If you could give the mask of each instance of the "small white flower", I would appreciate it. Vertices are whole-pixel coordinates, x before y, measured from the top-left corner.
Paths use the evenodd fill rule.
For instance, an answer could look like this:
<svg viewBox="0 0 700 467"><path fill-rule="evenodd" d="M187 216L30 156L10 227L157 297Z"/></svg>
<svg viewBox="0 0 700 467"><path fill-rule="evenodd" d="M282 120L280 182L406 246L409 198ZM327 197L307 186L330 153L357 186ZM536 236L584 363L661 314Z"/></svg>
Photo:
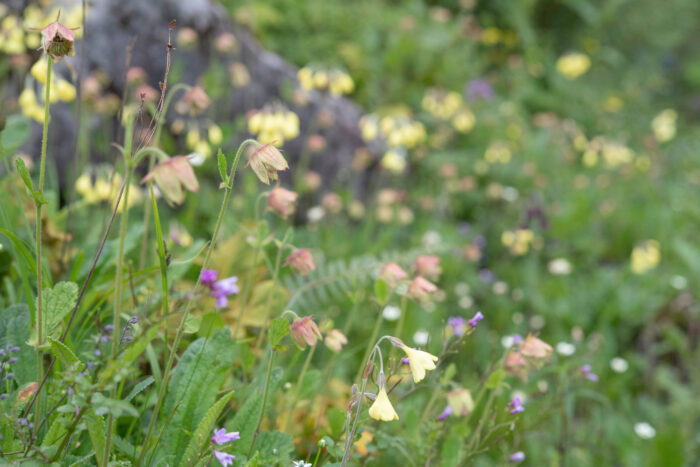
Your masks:
<svg viewBox="0 0 700 467"><path fill-rule="evenodd" d="M559 342L556 346L555 348L557 353L563 356L569 356L574 354L576 349L575 345L567 342Z"/></svg>
<svg viewBox="0 0 700 467"><path fill-rule="evenodd" d="M442 239L439 233L435 231L430 231L425 233L422 240L424 245L429 248L439 245Z"/></svg>
<svg viewBox="0 0 700 467"><path fill-rule="evenodd" d="M470 288L468 284L464 282L460 282L455 285L455 294L459 296L464 296L470 293Z"/></svg>
<svg viewBox="0 0 700 467"><path fill-rule="evenodd" d="M323 218L325 214L325 210L320 206L314 206L307 211L307 217L308 221L313 223L318 222Z"/></svg>
<svg viewBox="0 0 700 467"><path fill-rule="evenodd" d="M394 321L398 319L401 315L401 311L399 307L389 305L385 307L382 314L384 319L388 321Z"/></svg>
<svg viewBox="0 0 700 467"><path fill-rule="evenodd" d="M492 288L493 292L499 295L503 295L504 294L508 291L508 286L505 282L501 281L498 281L494 283Z"/></svg>
<svg viewBox="0 0 700 467"><path fill-rule="evenodd" d="M302 460L298 460L300 461L292 461L292 466L290 467L312 467L312 465L311 463L307 463Z"/></svg>
<svg viewBox="0 0 700 467"><path fill-rule="evenodd" d="M548 267L549 272L554 275L567 275L571 273L572 267L570 262L564 258L557 258L549 262Z"/></svg>
<svg viewBox="0 0 700 467"><path fill-rule="evenodd" d="M501 344L505 349L509 348L513 345L514 341L514 337L511 335L506 335L501 338Z"/></svg>
<svg viewBox="0 0 700 467"><path fill-rule="evenodd" d="M519 195L518 191L514 187L508 186L504 186L502 192L501 191L501 196L505 201L512 202L518 199Z"/></svg>
<svg viewBox="0 0 700 467"><path fill-rule="evenodd" d="M655 437L656 431L649 423L645 422L639 422L634 425L634 431L640 438L645 439L650 439Z"/></svg>
<svg viewBox="0 0 700 467"><path fill-rule="evenodd" d="M202 155L198 153L192 152L194 153L190 153L187 157L190 164L190 165L195 166L195 167L200 166L205 162L206 158Z"/></svg>
<svg viewBox="0 0 700 467"><path fill-rule="evenodd" d="M423 330L418 330L420 331L415 332L413 336L413 340L416 345L423 346L427 344L429 338L429 334L428 332Z"/></svg>
<svg viewBox="0 0 700 467"><path fill-rule="evenodd" d="M610 361L610 365L611 369L617 373L623 373L628 370L629 366L628 362L624 359L620 357L615 357Z"/></svg>
<svg viewBox="0 0 700 467"><path fill-rule="evenodd" d="M534 315L530 320L530 326L535 330L539 330L543 328L544 328L546 321L544 317L540 315Z"/></svg>

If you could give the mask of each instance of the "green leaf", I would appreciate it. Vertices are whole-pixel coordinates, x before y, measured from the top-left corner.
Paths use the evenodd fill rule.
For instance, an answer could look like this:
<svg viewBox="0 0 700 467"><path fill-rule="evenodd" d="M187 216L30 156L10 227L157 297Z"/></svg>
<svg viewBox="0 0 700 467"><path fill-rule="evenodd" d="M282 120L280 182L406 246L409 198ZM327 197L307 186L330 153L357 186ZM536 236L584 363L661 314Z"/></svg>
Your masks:
<svg viewBox="0 0 700 467"><path fill-rule="evenodd" d="M32 180L24 161L20 156L15 159L15 164L17 171L24 183L29 192L33 194L35 190L34 189Z"/></svg>
<svg viewBox="0 0 700 467"><path fill-rule="evenodd" d="M47 337L53 352L58 358L66 367L70 367L77 363L81 364L80 365L80 369L82 369L82 363L80 360L70 348L63 343L58 340L53 339L52 337Z"/></svg>
<svg viewBox="0 0 700 467"><path fill-rule="evenodd" d="M285 318L280 317L273 320L270 324L268 331L268 337L270 344L275 348L280 342L290 331L290 325L289 321Z"/></svg>
<svg viewBox="0 0 700 467"><path fill-rule="evenodd" d="M56 337L60 332L59 325L63 320L72 310L77 302L78 292L78 285L73 282L59 282L52 288L44 289L42 293L43 301L43 327L44 339L51 337Z"/></svg>
<svg viewBox="0 0 700 467"><path fill-rule="evenodd" d="M382 279L377 279L374 284L374 289L378 302L382 305L386 305L388 301L390 289L387 283Z"/></svg>
<svg viewBox="0 0 700 467"><path fill-rule="evenodd" d="M293 435L277 431L261 431L256 442L256 446L259 446L263 459L267 459L266 465L289 465L289 458L294 450Z"/></svg>
<svg viewBox="0 0 700 467"><path fill-rule="evenodd" d="M219 390L223 383L227 373L234 362L236 354L235 350L236 346L230 338L228 329L214 333L211 337L197 339L184 352L173 372L162 412L165 416L174 413L164 431L155 459L171 456L175 459L182 459L190 434L194 432L210 408L216 401Z"/></svg>
<svg viewBox="0 0 700 467"><path fill-rule="evenodd" d="M218 167L220 175L224 184L227 184L229 180L228 179L227 161L220 148L217 155L218 161Z"/></svg>
<svg viewBox="0 0 700 467"><path fill-rule="evenodd" d="M132 390L128 396L124 400L129 403L134 397L144 390L154 382L154 376L149 376L137 384Z"/></svg>
<svg viewBox="0 0 700 467"><path fill-rule="evenodd" d="M442 458L441 466L448 467L459 465L459 461L461 456L461 448L463 441L460 437L452 436L447 438L443 444L440 457Z"/></svg>
<svg viewBox="0 0 700 467"><path fill-rule="evenodd" d="M202 321L203 316L194 316L196 315L188 315L184 325L184 330L182 331L186 334L191 334L196 333L199 331Z"/></svg>
<svg viewBox="0 0 700 467"><path fill-rule="evenodd" d="M328 409L327 416L331 433L335 437L340 435L344 427L346 420L346 412L343 410L336 407L332 407Z"/></svg>
<svg viewBox="0 0 700 467"><path fill-rule="evenodd" d="M233 396L233 390L221 398L209 409L197 428L192 437L182 458L180 465L182 467L186 467L193 464L200 457L203 450L204 449L218 417Z"/></svg>
<svg viewBox="0 0 700 467"><path fill-rule="evenodd" d="M93 409L87 409L84 418L86 423L92 446L96 453L98 453L95 457L99 467L103 467L103 456L100 454L104 452L106 442L105 435L105 423L102 417L96 415Z"/></svg>
<svg viewBox="0 0 700 467"><path fill-rule="evenodd" d="M30 321L31 321L29 309L26 304L17 304L9 307L0 312L0 348L4 348L8 345L16 346L20 348L20 352L14 355L19 359L13 366L13 370L16 379L20 387L27 383L36 381L36 351L26 343L29 339L30 333Z"/></svg>
<svg viewBox="0 0 700 467"><path fill-rule="evenodd" d="M23 144L28 138L31 128L29 119L21 115L12 115L7 118L7 121L5 127L0 135L0 147L7 149L12 149L17 148Z"/></svg>
<svg viewBox="0 0 700 467"><path fill-rule="evenodd" d="M495 389L499 387L503 381L506 375L505 371L503 369L499 369L490 374L488 379L485 385L486 388L491 389Z"/></svg>
<svg viewBox="0 0 700 467"><path fill-rule="evenodd" d="M227 431L239 431L240 438L237 442L233 444L233 452L239 454L246 454L250 448L253 439L253 435L257 425L257 421L262 407L263 395L261 391L256 391L246 398L243 404L237 412L233 420L226 424Z"/></svg>

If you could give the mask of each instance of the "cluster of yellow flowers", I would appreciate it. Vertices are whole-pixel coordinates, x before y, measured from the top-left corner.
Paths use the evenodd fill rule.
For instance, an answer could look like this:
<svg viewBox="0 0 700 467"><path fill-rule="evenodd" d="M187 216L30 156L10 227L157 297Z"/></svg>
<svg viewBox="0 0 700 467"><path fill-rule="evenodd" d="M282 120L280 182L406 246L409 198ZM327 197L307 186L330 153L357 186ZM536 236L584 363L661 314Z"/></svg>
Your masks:
<svg viewBox="0 0 700 467"><path fill-rule="evenodd" d="M661 143L667 142L673 139L676 134L676 124L678 116L677 112L672 109L666 109L658 114L652 121L651 126L656 140Z"/></svg>
<svg viewBox="0 0 700 467"><path fill-rule="evenodd" d="M509 230L502 232L501 241L504 246L508 247L512 255L521 256L527 253L531 244L532 244L535 238L531 229L518 229L514 231Z"/></svg>
<svg viewBox="0 0 700 467"><path fill-rule="evenodd" d="M359 123L362 136L365 141L370 141L380 138L384 140L389 148L384 155L381 163L384 168L394 173L402 173L405 169L407 162L407 151L417 146L425 140L426 134L424 125L404 113L393 115L388 115L381 117L375 114L368 114L361 118Z"/></svg>
<svg viewBox="0 0 700 467"><path fill-rule="evenodd" d="M0 53L12 55L23 54L28 51L35 50L40 46L41 38L38 29L55 20L58 13L58 8L53 9L45 14L37 5L29 5L23 12L22 18L8 14L8 7L0 2L0 17L4 19L0 23ZM79 26L82 22L82 7L79 5L62 13L63 23L72 26ZM80 30L75 30L75 37L80 38L82 34Z"/></svg>
<svg viewBox="0 0 700 467"><path fill-rule="evenodd" d="M42 85L40 95L42 100L40 101L32 87L25 88L20 94L18 101L23 114L27 117L31 118L39 122L43 122L45 109L43 99L45 95L44 87L46 83L47 58L42 57L32 66L31 71L32 76ZM50 103L54 103L59 101L70 102L76 98L76 89L72 84L61 78L56 79L52 75L49 96Z"/></svg>
<svg viewBox="0 0 700 467"><path fill-rule="evenodd" d="M277 146L282 146L286 140L295 139L299 134L299 119L296 114L281 104L277 103L271 105L267 105L262 109L250 116L248 120L248 129L251 134L256 135L256 139L263 144L271 143Z"/></svg>
<svg viewBox="0 0 700 467"><path fill-rule="evenodd" d="M588 55L578 52L573 52L562 56L556 61L556 68L558 72L568 79L573 80L586 73L591 65L591 61Z"/></svg>
<svg viewBox="0 0 700 467"><path fill-rule="evenodd" d="M629 164L634 161L635 155L631 149L621 143L602 136L597 136L586 143L582 158L583 164L588 167L595 166L598 162L601 158L607 167L614 168L623 165Z"/></svg>
<svg viewBox="0 0 700 467"><path fill-rule="evenodd" d="M302 87L307 90L312 90L327 91L336 96L353 93L354 87L354 82L349 74L339 69L329 69L324 67L312 66L308 66L300 69L296 75Z"/></svg>
<svg viewBox="0 0 700 467"><path fill-rule="evenodd" d="M641 243L634 248L631 254L631 270L636 274L641 274L657 266L661 258L659 241L654 240L648 240Z"/></svg>
<svg viewBox="0 0 700 467"><path fill-rule="evenodd" d="M186 133L185 142L188 149L206 159L210 157L212 153L212 146L217 147L223 140L223 133L220 127L215 124L210 124L208 127L203 129L198 126L191 127Z"/></svg>
<svg viewBox="0 0 700 467"><path fill-rule="evenodd" d="M116 202L123 180L119 173L110 174L107 168L99 168L95 170L89 170L80 175L75 183L75 190L87 204L96 204L106 201L112 203ZM129 188L129 198L128 200L129 208L138 203L144 198L141 189L137 186L133 184ZM120 212L123 206L123 201L119 207Z"/></svg>
<svg viewBox="0 0 700 467"><path fill-rule="evenodd" d="M484 155L484 159L487 163L492 164L498 163L505 164L511 160L512 154L511 150L508 144L504 142L500 141L494 141L489 145L485 151Z"/></svg>
<svg viewBox="0 0 700 467"><path fill-rule="evenodd" d="M426 91L422 100L422 107L432 115L444 121L451 121L452 126L458 131L462 133L468 133L474 126L476 119L474 115L471 111L465 104L462 97L459 93L452 91L448 92L437 88L431 88Z"/></svg>

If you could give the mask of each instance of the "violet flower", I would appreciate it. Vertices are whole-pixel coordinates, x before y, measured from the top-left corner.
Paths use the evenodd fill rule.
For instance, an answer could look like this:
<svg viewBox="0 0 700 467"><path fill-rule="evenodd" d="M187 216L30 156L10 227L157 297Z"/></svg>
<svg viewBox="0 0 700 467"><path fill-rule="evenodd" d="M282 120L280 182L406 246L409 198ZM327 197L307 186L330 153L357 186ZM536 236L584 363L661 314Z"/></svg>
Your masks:
<svg viewBox="0 0 700 467"><path fill-rule="evenodd" d="M452 317L448 318L448 326L450 326L455 336L460 337L464 335L466 331L466 327L464 318L457 316L459 317Z"/></svg>
<svg viewBox="0 0 700 467"><path fill-rule="evenodd" d="M509 413L511 414L515 414L519 413L524 412L525 408L523 407L521 403L521 399L518 397L514 397L507 405L507 407L512 407L512 408Z"/></svg>
<svg viewBox="0 0 700 467"><path fill-rule="evenodd" d="M228 278L217 281L211 287L211 296L217 299L216 304L216 308L223 308L227 306L228 302L227 296L239 293L239 289L237 283L238 278L234 276Z"/></svg>
<svg viewBox="0 0 700 467"><path fill-rule="evenodd" d="M216 450L214 450L214 454L217 459L221 464L224 467L226 467L230 465L233 465L233 462L234 456L230 454Z"/></svg>
<svg viewBox="0 0 700 467"><path fill-rule="evenodd" d="M580 367L581 374L582 372L583 377L593 382L597 382L599 379L598 375L592 373L591 365L590 364L586 364Z"/></svg>
<svg viewBox="0 0 700 467"><path fill-rule="evenodd" d="M214 436L211 438L211 442L220 445L224 444L228 442L233 441L240 439L239 432L229 432L227 433L225 427L218 430L214 430Z"/></svg>
<svg viewBox="0 0 700 467"><path fill-rule="evenodd" d="M524 452L520 451L514 453L509 456L509 460L513 462L522 462L526 457Z"/></svg>
<svg viewBox="0 0 700 467"><path fill-rule="evenodd" d="M453 411L451 406L449 405L447 405L443 411L438 417L438 420L443 421L451 415L452 415Z"/></svg>
<svg viewBox="0 0 700 467"><path fill-rule="evenodd" d="M200 275L200 279L202 284L208 286L212 286L218 277L218 271L216 270L202 269Z"/></svg>
<svg viewBox="0 0 700 467"><path fill-rule="evenodd" d="M482 78L479 78L472 80L467 83L466 96L469 101L474 101L478 99L489 100L494 96L494 90L486 79Z"/></svg>
<svg viewBox="0 0 700 467"><path fill-rule="evenodd" d="M484 319L484 315L479 311L468 321L469 327L470 325L473 329L477 326L478 322Z"/></svg>

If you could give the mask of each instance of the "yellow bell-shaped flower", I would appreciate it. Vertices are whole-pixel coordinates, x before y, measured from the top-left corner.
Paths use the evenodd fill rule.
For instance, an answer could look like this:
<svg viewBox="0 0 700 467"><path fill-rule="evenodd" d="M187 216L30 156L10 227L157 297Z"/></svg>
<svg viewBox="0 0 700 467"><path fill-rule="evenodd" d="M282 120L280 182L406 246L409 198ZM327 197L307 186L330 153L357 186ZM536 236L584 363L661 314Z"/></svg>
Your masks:
<svg viewBox="0 0 700 467"><path fill-rule="evenodd" d="M379 391L376 399L368 411L371 418L382 421L387 421L398 420L399 418L390 401L384 386Z"/></svg>
<svg viewBox="0 0 700 467"><path fill-rule="evenodd" d="M436 367L435 363L438 361L438 357L426 352L408 347L404 343L400 346L406 354L409 360L409 366L415 383L417 383L424 379L426 374L426 370L434 370Z"/></svg>

